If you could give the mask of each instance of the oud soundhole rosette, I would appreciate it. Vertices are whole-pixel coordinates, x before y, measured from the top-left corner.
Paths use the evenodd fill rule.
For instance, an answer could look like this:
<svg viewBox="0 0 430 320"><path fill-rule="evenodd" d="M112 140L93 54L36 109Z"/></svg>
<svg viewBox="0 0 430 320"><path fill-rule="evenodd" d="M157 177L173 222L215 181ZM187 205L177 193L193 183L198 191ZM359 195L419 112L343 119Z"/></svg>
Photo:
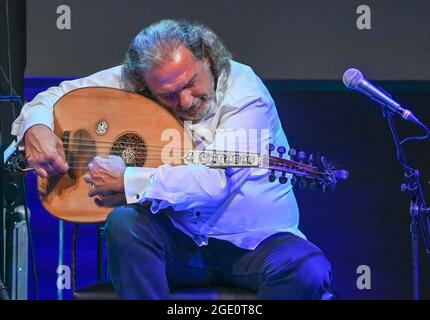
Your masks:
<svg viewBox="0 0 430 320"><path fill-rule="evenodd" d="M96 125L96 129L95 131L97 135L102 136L106 134L109 128L109 125L107 121L102 119L103 120L99 120Z"/></svg>
<svg viewBox="0 0 430 320"><path fill-rule="evenodd" d="M115 141L111 149L110 154L112 155L116 155L122 158L127 166L138 167L143 167L146 159L147 151L146 145L142 137L134 133L127 133L122 135L117 139Z"/></svg>

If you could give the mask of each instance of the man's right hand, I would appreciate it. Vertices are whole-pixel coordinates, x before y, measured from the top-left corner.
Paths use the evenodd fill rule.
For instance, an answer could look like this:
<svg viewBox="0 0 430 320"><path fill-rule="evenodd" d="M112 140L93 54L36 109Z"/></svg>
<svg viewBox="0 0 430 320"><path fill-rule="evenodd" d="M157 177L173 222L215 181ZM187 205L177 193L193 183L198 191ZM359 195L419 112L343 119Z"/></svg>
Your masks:
<svg viewBox="0 0 430 320"><path fill-rule="evenodd" d="M25 151L28 165L36 170L37 174L43 178L53 175L68 172L69 167L65 159L65 154L62 142L46 125L34 125L27 130L24 137L25 143Z"/></svg>

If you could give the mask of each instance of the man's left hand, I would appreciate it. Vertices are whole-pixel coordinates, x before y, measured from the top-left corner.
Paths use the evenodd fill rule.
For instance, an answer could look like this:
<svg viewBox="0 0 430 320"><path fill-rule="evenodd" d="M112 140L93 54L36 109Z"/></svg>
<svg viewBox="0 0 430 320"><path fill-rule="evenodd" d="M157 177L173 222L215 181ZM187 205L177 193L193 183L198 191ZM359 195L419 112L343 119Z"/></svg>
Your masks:
<svg viewBox="0 0 430 320"><path fill-rule="evenodd" d="M88 193L89 197L102 196L108 196L114 193L124 193L124 174L126 166L121 157L110 155L107 157L95 157L88 166L88 173L84 175L84 180L88 183L92 183L94 187Z"/></svg>

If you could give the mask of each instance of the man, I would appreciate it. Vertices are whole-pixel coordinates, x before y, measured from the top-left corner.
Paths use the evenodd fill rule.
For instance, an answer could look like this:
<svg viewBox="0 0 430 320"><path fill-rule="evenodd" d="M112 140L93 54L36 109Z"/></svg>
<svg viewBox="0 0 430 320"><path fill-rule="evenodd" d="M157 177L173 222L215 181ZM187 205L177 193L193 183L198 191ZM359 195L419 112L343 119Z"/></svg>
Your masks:
<svg viewBox="0 0 430 320"><path fill-rule="evenodd" d="M186 286L199 286L225 283L253 290L260 299L319 299L331 282L331 267L321 250L307 240L298 229L299 214L291 184L282 185L268 182L268 170L255 168L213 169L200 165L173 166L165 165L155 168L127 168L120 157L111 156L107 158L96 157L88 166L86 181L94 184L94 188L89 194L101 205L112 205L109 199L123 193L128 204L115 208L108 217L106 232L109 268L115 289L122 299L168 299L170 288ZM103 71L86 78L66 82L39 95L25 106L13 127L13 134L24 137L27 160L41 177L68 172L61 141L52 133L52 111L54 103L65 93L75 88L96 85L127 89L152 98L183 119L202 149L218 149L220 145L230 148L224 141L241 130L257 130L259 134L244 145L233 143L236 150L248 151L251 143L254 151L261 152L261 146L270 142L276 145L288 146L273 100L262 82L250 68L231 60L231 56L219 39L211 30L200 24L169 20L162 20L144 29L133 39L122 66ZM269 130L269 137L260 133ZM149 202L150 208L141 205Z"/></svg>

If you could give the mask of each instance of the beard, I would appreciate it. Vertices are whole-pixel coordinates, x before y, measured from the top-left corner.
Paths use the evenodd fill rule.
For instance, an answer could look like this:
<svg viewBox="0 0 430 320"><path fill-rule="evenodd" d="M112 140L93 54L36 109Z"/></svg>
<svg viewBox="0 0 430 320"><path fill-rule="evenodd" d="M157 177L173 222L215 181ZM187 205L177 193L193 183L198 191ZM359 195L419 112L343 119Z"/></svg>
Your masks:
<svg viewBox="0 0 430 320"><path fill-rule="evenodd" d="M208 115L209 111L213 110L216 105L216 97L215 92L213 89L210 94L196 98L193 103L191 107L185 110L181 109L177 111L178 116L183 120L200 121Z"/></svg>
<svg viewBox="0 0 430 320"><path fill-rule="evenodd" d="M213 111L216 106L216 97L214 77L209 67L205 63L205 68L210 77L211 84L210 85L210 92L206 95L195 98L190 108L186 109L178 108L177 115L183 120L195 121L199 121L205 118L209 113L212 109Z"/></svg>

